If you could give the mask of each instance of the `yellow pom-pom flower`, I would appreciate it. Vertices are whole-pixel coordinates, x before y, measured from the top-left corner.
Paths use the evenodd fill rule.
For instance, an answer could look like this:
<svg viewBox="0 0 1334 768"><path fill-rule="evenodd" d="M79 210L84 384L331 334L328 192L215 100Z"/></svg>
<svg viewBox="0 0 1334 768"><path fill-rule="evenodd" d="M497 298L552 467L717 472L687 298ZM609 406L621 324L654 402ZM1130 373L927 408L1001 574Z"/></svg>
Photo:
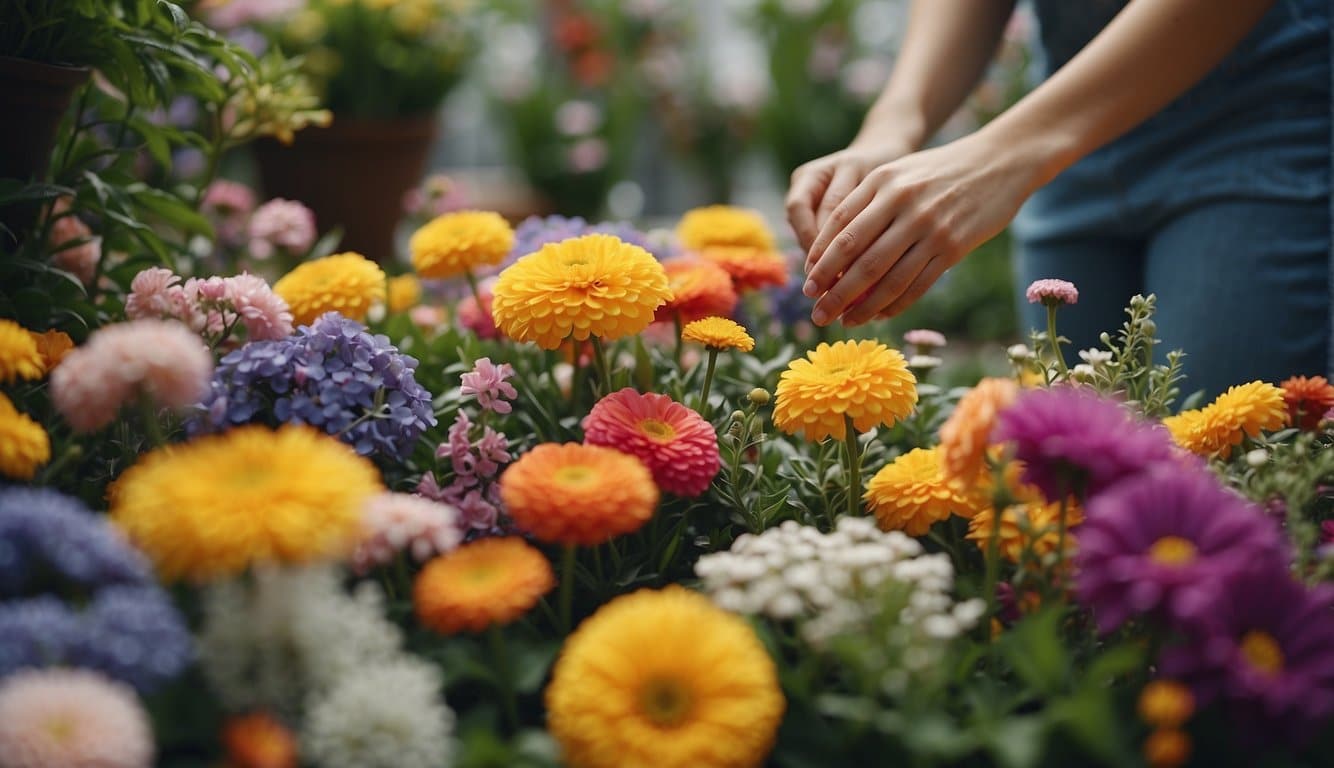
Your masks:
<svg viewBox="0 0 1334 768"><path fill-rule="evenodd" d="M1034 557L1043 558L1057 550L1061 537L1060 530L1061 504L1056 502L1033 501L1010 506L1004 511L997 540L1001 557L1011 562L1019 562L1027 551ZM986 508L978 512L971 520L966 538L975 542L980 549L985 552L993 534L996 517L994 509ZM1070 531L1083 521L1082 511L1076 503L1068 502L1065 510L1066 532L1064 546L1064 558L1068 560L1073 554L1076 547L1076 538Z"/></svg>
<svg viewBox="0 0 1334 768"><path fill-rule="evenodd" d="M387 284L388 310L392 313L404 312L418 305L422 295L422 286L417 277L409 274L397 276L389 279Z"/></svg>
<svg viewBox="0 0 1334 768"><path fill-rule="evenodd" d="M1019 392L1019 385L1011 379L985 378L961 398L952 414L940 428L940 453L945 476L953 481L970 482L982 472L991 434L1001 411L1013 403Z"/></svg>
<svg viewBox="0 0 1334 768"><path fill-rule="evenodd" d="M30 332L11 320L0 319L0 383L10 383L17 380L32 380L41 378L47 370L37 343Z"/></svg>
<svg viewBox="0 0 1334 768"><path fill-rule="evenodd" d="M1282 388L1256 380L1243 385L1231 387L1203 409L1183 412L1175 416L1164 419L1163 423L1177 444L1197 455L1226 458L1230 455L1232 448L1239 445L1245 437L1256 438L1263 431L1278 430L1287 424L1288 414Z"/></svg>
<svg viewBox="0 0 1334 768"><path fill-rule="evenodd" d="M414 585L413 602L416 615L423 626L443 634L453 634L464 631L479 632L493 625L507 624L521 617L555 586L555 577L549 562L543 554L517 537L480 539L430 561L418 576Z"/></svg>
<svg viewBox="0 0 1334 768"><path fill-rule="evenodd" d="M545 695L549 730L561 749L565 763L575 768L623 768L627 766L653 766L657 768L748 768L761 765L771 749L785 706L774 663L746 621L718 608L703 596L674 585L662 591L643 590L611 600L570 635L556 663Z"/></svg>
<svg viewBox="0 0 1334 768"><path fill-rule="evenodd" d="M496 212L460 211L439 216L416 231L409 240L413 269L423 278L442 279L461 275L478 267L499 264L514 246L515 235L508 222Z"/></svg>
<svg viewBox="0 0 1334 768"><path fill-rule="evenodd" d="M662 266L648 251L606 234L591 234L543 246L539 251L524 257L502 272L493 288L492 313L497 327L512 339L535 342L544 349L557 349L565 339L587 340L591 335L610 340L639 333L652 323L656 310L671 298L668 278Z"/></svg>
<svg viewBox="0 0 1334 768"><path fill-rule="evenodd" d="M164 582L185 579L199 583L236 574L253 564L263 562L302 563L347 553L361 532L361 509L368 498L384 490L374 465L334 438L307 427L287 426L274 431L260 426L241 426L220 435L203 437L186 444L159 449L143 456L112 485L110 517L153 562Z"/></svg>
<svg viewBox="0 0 1334 768"><path fill-rule="evenodd" d="M274 284L273 290L289 304L295 324L307 325L326 312L335 311L350 319L363 322L373 305L384 303L386 296L386 277L382 269L374 262L355 252L345 252L306 262L298 266Z"/></svg>
<svg viewBox="0 0 1334 768"><path fill-rule="evenodd" d="M857 432L865 432L879 425L890 425L910 414L917 401L916 381L901 353L877 342L865 340L821 344L804 359L795 359L781 375L776 391L776 401L773 416L775 425L789 434L803 433L807 440L819 441L831 436L840 439L845 438L845 419L850 418Z"/></svg>
<svg viewBox="0 0 1334 768"><path fill-rule="evenodd" d="M708 317L688 323L682 330L683 341L699 343L709 348L718 350L737 349L746 352L752 351L755 344L754 340L746 331L744 327L732 320L720 317Z"/></svg>
<svg viewBox="0 0 1334 768"><path fill-rule="evenodd" d="M775 249L775 238L764 218L757 211L731 206L714 205L689 210L678 223L677 234L680 243L686 250L699 251L712 246L736 246L771 251Z"/></svg>
<svg viewBox="0 0 1334 768"><path fill-rule="evenodd" d="M0 475L17 480L32 480L38 467L48 462L50 458L50 442L47 434L41 425L17 410L7 396L0 392Z"/></svg>
<svg viewBox="0 0 1334 768"><path fill-rule="evenodd" d="M911 536L925 536L933 523L955 514L965 518L974 516L978 511L977 501L957 485L949 482L943 476L938 449L918 448L900 456L882 469L870 480L864 497L874 513L881 528L887 531L902 531Z"/></svg>

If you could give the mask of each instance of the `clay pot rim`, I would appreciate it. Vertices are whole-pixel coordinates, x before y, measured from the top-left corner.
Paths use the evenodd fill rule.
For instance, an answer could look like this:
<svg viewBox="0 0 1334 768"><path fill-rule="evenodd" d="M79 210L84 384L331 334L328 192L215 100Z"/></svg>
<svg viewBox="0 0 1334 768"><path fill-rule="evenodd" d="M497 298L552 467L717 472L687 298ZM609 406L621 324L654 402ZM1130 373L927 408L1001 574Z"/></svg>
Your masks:
<svg viewBox="0 0 1334 768"><path fill-rule="evenodd" d="M87 81L92 71L92 67L52 63L29 59L0 55L0 70L8 77L13 77L60 86L77 86Z"/></svg>

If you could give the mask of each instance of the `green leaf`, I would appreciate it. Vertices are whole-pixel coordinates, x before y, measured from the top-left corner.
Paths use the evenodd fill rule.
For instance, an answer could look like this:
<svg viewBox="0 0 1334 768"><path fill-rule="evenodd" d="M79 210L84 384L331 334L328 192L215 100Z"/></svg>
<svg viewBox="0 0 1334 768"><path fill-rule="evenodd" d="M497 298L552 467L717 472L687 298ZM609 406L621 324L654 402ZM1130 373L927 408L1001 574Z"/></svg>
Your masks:
<svg viewBox="0 0 1334 768"><path fill-rule="evenodd" d="M1009 718L1001 722L993 733L989 736L988 743L999 764L1008 768L1026 768L1037 765L1042 755L1046 725L1041 717L1035 715Z"/></svg>
<svg viewBox="0 0 1334 768"><path fill-rule="evenodd" d="M1046 609L1021 621L1002 637L1000 647L1004 656L1024 683L1041 693L1053 694L1063 689L1069 678L1070 660L1059 630L1063 610L1059 607Z"/></svg>

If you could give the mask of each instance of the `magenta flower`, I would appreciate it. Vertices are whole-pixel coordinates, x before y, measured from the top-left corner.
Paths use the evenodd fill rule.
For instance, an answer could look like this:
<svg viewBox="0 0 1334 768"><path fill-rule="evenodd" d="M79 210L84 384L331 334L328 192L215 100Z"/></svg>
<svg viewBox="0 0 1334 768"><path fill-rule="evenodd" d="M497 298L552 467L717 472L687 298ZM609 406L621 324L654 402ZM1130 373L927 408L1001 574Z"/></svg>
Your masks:
<svg viewBox="0 0 1334 768"><path fill-rule="evenodd" d="M1041 279L1033 282L1026 290L1026 297L1029 303L1041 303L1049 306L1067 304L1072 305L1077 303L1078 297L1078 290L1074 284L1065 280L1053 279Z"/></svg>
<svg viewBox="0 0 1334 768"><path fill-rule="evenodd" d="M1078 598L1091 608L1102 633L1111 632L1136 615L1166 618L1170 626L1186 626L1206 620L1227 598L1223 585L1235 574L1263 562L1283 566L1287 555L1279 529L1260 509L1220 485L1206 469L1164 465L1140 473L1093 496L1087 503L1085 519L1079 534L1076 588Z"/></svg>
<svg viewBox="0 0 1334 768"><path fill-rule="evenodd" d="M317 237L315 217L312 211L301 203L280 198L275 198L260 206L252 216L249 227L250 253L256 260L267 260L279 249L291 255L300 255L309 251Z"/></svg>
<svg viewBox="0 0 1334 768"><path fill-rule="evenodd" d="M515 373L512 365L505 363L496 366L486 357L477 360L472 371L462 375L462 393L465 397L470 396L475 397L482 408L500 414L509 414L512 410L511 401L518 397L515 387L507 381Z"/></svg>

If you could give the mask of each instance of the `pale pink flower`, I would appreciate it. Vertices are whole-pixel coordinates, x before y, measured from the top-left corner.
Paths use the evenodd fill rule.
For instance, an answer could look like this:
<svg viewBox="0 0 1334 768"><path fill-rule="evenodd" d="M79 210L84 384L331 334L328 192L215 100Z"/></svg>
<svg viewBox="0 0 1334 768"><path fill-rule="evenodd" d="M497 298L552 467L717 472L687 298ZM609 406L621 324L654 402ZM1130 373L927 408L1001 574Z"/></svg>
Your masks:
<svg viewBox="0 0 1334 768"><path fill-rule="evenodd" d="M517 392L514 386L507 381L514 373L513 365L507 363L493 364L489 358L484 357L477 360L472 371L463 374L461 392L466 397L470 396L475 397L482 408L500 414L509 414L512 410L512 405L507 401L517 399Z"/></svg>
<svg viewBox="0 0 1334 768"><path fill-rule="evenodd" d="M456 317L458 325L471 331L480 339L495 339L499 337L499 332L494 322L491 310L492 296L488 290L481 289L481 305L472 294L460 300L456 307Z"/></svg>
<svg viewBox="0 0 1334 768"><path fill-rule="evenodd" d="M943 334L937 331L928 329L914 329L905 332L903 338L905 343L915 346L919 351L924 353L932 349L944 347L947 345L947 339Z"/></svg>
<svg viewBox="0 0 1334 768"><path fill-rule="evenodd" d="M1040 279L1033 282L1026 290L1026 297L1029 303L1040 303L1048 305L1076 304L1078 299L1078 291L1075 285L1068 281L1056 279Z"/></svg>
<svg viewBox="0 0 1334 768"><path fill-rule="evenodd" d="M159 408L182 409L197 403L207 390L213 367L213 358L199 338L184 325L170 320L143 319L104 327L90 336L88 342L72 351L50 375L50 392L55 407L76 431L89 432L99 429L114 419L119 408L138 393L143 391Z"/></svg>
<svg viewBox="0 0 1334 768"><path fill-rule="evenodd" d="M461 543L462 535L457 512L454 508L422 496L403 493L383 493L371 498L363 508L363 534L352 555L352 568L358 575L363 574L375 567L390 564L400 552L408 552L416 562L424 562L432 557L452 550Z"/></svg>
<svg viewBox="0 0 1334 768"><path fill-rule="evenodd" d="M52 262L57 268L73 274L85 285L91 285L95 277L98 263L101 258L101 239L95 236L86 224L70 211L71 205L68 198L60 198L54 205L48 244L53 249Z"/></svg>
<svg viewBox="0 0 1334 768"><path fill-rule="evenodd" d="M224 179L217 179L206 190L201 203L202 210L209 214L214 223L217 238L230 246L238 246L244 242L248 220L257 203L254 192L246 185Z"/></svg>
<svg viewBox="0 0 1334 768"><path fill-rule="evenodd" d="M606 165L608 157L608 150L607 143L599 138L585 138L576 142L567 150L566 161L570 170L575 173L588 173L601 169Z"/></svg>
<svg viewBox="0 0 1334 768"><path fill-rule="evenodd" d="M278 249L294 255L305 254L315 242L317 233L314 213L306 206L298 202L275 198L260 206L252 216L249 227L250 253L255 259L266 260Z"/></svg>
<svg viewBox="0 0 1334 768"><path fill-rule="evenodd" d="M409 310L409 317L413 324L427 331L434 331L444 324L447 319L447 315L442 307L424 304L413 307Z"/></svg>
<svg viewBox="0 0 1334 768"><path fill-rule="evenodd" d="M89 671L69 669L19 670L0 682L0 764L8 768L147 768L154 762L154 744L150 723L145 711L129 687Z"/></svg>
<svg viewBox="0 0 1334 768"><path fill-rule="evenodd" d="M303 8L308 0L205 0L201 7L209 26L221 30L231 30L239 27L278 20Z"/></svg>
<svg viewBox="0 0 1334 768"><path fill-rule="evenodd" d="M248 341L281 339L293 334L293 317L287 302L276 294L262 277L247 273L227 278L227 297L246 329Z"/></svg>
<svg viewBox="0 0 1334 768"><path fill-rule="evenodd" d="M131 281L131 290L125 304L125 312L128 319L135 320L150 318L170 318L183 319L177 314L182 306L183 296L180 284L182 279L170 270L160 267L149 267L139 272Z"/></svg>
<svg viewBox="0 0 1334 768"><path fill-rule="evenodd" d="M404 195L403 202L404 211L407 215L435 218L448 213L461 210L468 206L468 196L463 186L445 174L433 174L425 179L422 184L407 191Z"/></svg>

